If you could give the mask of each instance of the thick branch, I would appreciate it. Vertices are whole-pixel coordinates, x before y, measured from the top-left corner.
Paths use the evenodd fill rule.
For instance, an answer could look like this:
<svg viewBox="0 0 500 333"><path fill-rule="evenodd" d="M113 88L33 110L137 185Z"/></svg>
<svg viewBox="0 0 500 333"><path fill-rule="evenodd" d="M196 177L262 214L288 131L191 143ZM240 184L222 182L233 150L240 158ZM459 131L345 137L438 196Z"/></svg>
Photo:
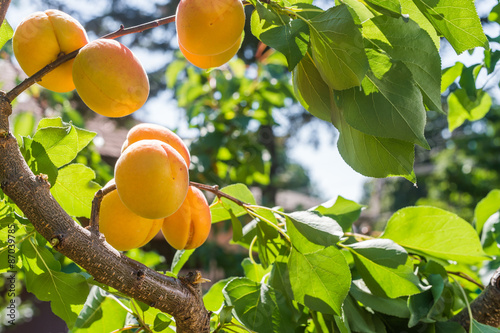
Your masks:
<svg viewBox="0 0 500 333"><path fill-rule="evenodd" d="M55 249L72 260L86 270L97 281L114 288L129 296L159 309L175 317L178 332L209 332L209 314L203 304L197 279L177 279L163 275L127 257L110 246L103 237L80 226L72 220L51 195L49 183L41 176L35 176L25 162L19 150L16 139L8 131L8 117L11 112L11 106L1 92L0 95L0 153L0 184L2 191L16 203L38 232L52 244Z"/></svg>
<svg viewBox="0 0 500 333"><path fill-rule="evenodd" d="M500 327L500 267L495 273L489 283L483 291L470 305L472 314L475 320L483 324L495 327ZM467 307L458 314L451 320L458 322L464 327L466 331L469 331L470 323L469 313Z"/></svg>

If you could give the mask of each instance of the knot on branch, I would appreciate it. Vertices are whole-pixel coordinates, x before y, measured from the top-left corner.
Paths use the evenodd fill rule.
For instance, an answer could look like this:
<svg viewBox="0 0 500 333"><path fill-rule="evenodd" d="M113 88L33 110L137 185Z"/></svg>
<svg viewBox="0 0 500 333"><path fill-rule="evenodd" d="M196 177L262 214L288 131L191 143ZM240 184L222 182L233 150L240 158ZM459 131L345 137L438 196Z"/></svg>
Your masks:
<svg viewBox="0 0 500 333"><path fill-rule="evenodd" d="M40 175L36 175L35 178L37 182L42 184L43 185L47 186L49 189L51 185L48 180L48 175L44 174L38 174Z"/></svg>
<svg viewBox="0 0 500 333"><path fill-rule="evenodd" d="M56 249L62 244L64 237L64 235L63 234L59 234L54 236L53 236L50 241L51 246Z"/></svg>
<svg viewBox="0 0 500 333"><path fill-rule="evenodd" d="M141 280L144 276L145 274L143 270L139 270L136 272L137 280Z"/></svg>

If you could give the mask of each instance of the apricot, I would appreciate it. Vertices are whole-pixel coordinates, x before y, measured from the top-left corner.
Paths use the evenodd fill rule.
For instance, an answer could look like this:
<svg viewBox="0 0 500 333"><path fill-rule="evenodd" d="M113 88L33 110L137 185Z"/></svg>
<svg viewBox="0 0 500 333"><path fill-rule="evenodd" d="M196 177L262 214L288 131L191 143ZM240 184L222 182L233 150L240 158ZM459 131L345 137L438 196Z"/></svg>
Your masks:
<svg viewBox="0 0 500 333"><path fill-rule="evenodd" d="M73 64L73 79L78 93L86 105L95 112L108 117L122 117L130 114L139 109L147 100L149 93L149 84L146 72L140 62L128 48L115 40L105 39L99 39L89 43L81 49Z"/></svg>
<svg viewBox="0 0 500 333"><path fill-rule="evenodd" d="M107 194L102 200L99 215L99 228L101 233L105 235L106 241L116 249L122 251L128 250L141 247L149 242L160 230L164 219L155 219L153 220L144 218L132 212L123 204L116 190Z"/></svg>
<svg viewBox="0 0 500 333"><path fill-rule="evenodd" d="M231 48L219 54L215 55L208 55L206 56L202 55L198 55L190 53L179 44L179 48L187 60L192 64L200 68L205 69L221 66L230 60L238 51L241 45L242 35Z"/></svg>
<svg viewBox="0 0 500 333"><path fill-rule="evenodd" d="M168 243L177 250L197 248L203 244L207 238L211 228L211 212L207 201L202 192L191 185L185 200L181 207L173 214L164 219L161 229L164 236Z"/></svg>
<svg viewBox="0 0 500 333"><path fill-rule="evenodd" d="M159 140L168 144L174 148L184 159L186 163L188 168L190 164L190 154L188 149L185 144L179 136L169 129L165 127L156 124L146 123L141 123L131 128L128 133L125 142L123 143L121 151L123 152L127 147L136 142L141 140L150 139L154 139Z"/></svg>
<svg viewBox="0 0 500 333"><path fill-rule="evenodd" d="M58 10L48 10L44 12L36 12L30 15L23 20L16 29L13 36L13 49L15 56L24 72L29 76L34 74L41 69L58 58L58 57L76 50L82 47L88 43L88 38L85 30L81 24L75 19L69 15ZM72 68L74 59L71 59L56 68L42 78L38 83L48 89L58 92L67 92L75 89L72 77Z"/></svg>
<svg viewBox="0 0 500 333"><path fill-rule="evenodd" d="M181 0L177 8L176 15L176 25L179 45L191 54L207 56L220 54L234 47L235 43L240 37L243 31L245 22L245 15L242 2L238 0Z"/></svg>
<svg viewBox="0 0 500 333"><path fill-rule="evenodd" d="M174 213L182 204L187 194L189 185L189 178L187 166L183 157L171 146L159 140L140 140L127 147L120 156L115 166L115 180L118 194L125 206L138 215L150 219L164 218Z"/></svg>

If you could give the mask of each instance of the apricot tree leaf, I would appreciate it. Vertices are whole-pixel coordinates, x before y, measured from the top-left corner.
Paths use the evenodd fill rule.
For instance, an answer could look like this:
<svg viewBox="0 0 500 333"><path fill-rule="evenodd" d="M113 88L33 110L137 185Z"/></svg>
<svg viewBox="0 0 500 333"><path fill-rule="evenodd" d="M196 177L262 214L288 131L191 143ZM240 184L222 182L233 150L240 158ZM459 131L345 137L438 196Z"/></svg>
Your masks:
<svg viewBox="0 0 500 333"><path fill-rule="evenodd" d="M74 159L81 150L87 146L96 134L93 132L78 128L71 124L65 123L59 118L45 118L40 121L37 127L37 131L34 136L33 139L38 142L44 147L53 163L58 167L60 167L69 163Z"/></svg>
<svg viewBox="0 0 500 333"><path fill-rule="evenodd" d="M227 211L231 209L234 216L238 217L246 214L246 210L241 206L234 202L226 198L223 197L219 198L215 198L213 203L210 206L212 217L212 223L218 222L231 219L231 214ZM255 205L256 203L255 199L253 195L246 185L242 184L233 184L228 186L221 189L221 191L235 198L240 200L245 203Z"/></svg>
<svg viewBox="0 0 500 333"><path fill-rule="evenodd" d="M247 327L259 333L271 333L276 332L285 333L295 331L295 326L293 320L292 311L281 292L266 284L253 281L247 278L234 278L224 287L223 292L227 306L233 306L233 315L242 323Z"/></svg>
<svg viewBox="0 0 500 333"><path fill-rule="evenodd" d="M474 264L488 259L482 248L479 238L475 230L469 223L453 213L434 207L419 206L404 208L394 213L388 222L385 231L381 237L390 239L407 249L408 251L445 260L451 260L467 264Z"/></svg>
<svg viewBox="0 0 500 333"><path fill-rule="evenodd" d="M341 90L359 86L369 67L368 60L364 51L364 46L361 33L346 5L342 4L331 8L321 14L316 16L310 20L310 29L312 56L321 76L324 80L332 89Z"/></svg>
<svg viewBox="0 0 500 333"><path fill-rule="evenodd" d="M431 22L435 29L447 39L458 54L475 47L482 47L489 48L487 39L484 33L473 1L467 0L413 0L420 10L427 18Z"/></svg>
<svg viewBox="0 0 500 333"><path fill-rule="evenodd" d="M382 178L390 176L402 176L413 182L417 182L413 172L414 152L414 146L412 143L400 140L384 138L366 134L355 129L348 124L340 114L335 123L341 134L337 143L339 151L344 160L356 171L366 176L371 177Z"/></svg>
<svg viewBox="0 0 500 333"><path fill-rule="evenodd" d="M473 121L481 119L488 113L492 105L492 98L488 93L482 90L477 90L477 96L475 100L471 100L464 89L457 89L448 96L448 103L449 107L448 116L448 127L450 132L451 132L464 123L466 120Z"/></svg>
<svg viewBox="0 0 500 333"><path fill-rule="evenodd" d="M34 238L29 238L22 242L20 247L23 265L23 270L26 275L26 287L27 291L33 293L40 301L50 301L52 312L64 320L69 328L72 328L76 321L81 308L85 301L89 292L89 288L85 278L81 275L76 273L65 273L60 271L61 267L60 264L54 257L47 248L36 245Z"/></svg>
<svg viewBox="0 0 500 333"><path fill-rule="evenodd" d="M7 41L11 39L13 35L13 30L12 28L6 19L5 18L0 27L0 50L7 42Z"/></svg>
<svg viewBox="0 0 500 333"><path fill-rule="evenodd" d="M75 323L75 327L78 333L109 332L122 328L127 316L127 310L120 304L118 300L113 297L108 296L107 292L106 292L97 286L93 286L91 289L86 301Z"/></svg>
<svg viewBox="0 0 500 333"><path fill-rule="evenodd" d="M195 249L186 250L182 249L184 250L177 250L172 261L171 268L171 272L175 274L178 274L184 265L190 257L195 250Z"/></svg>
<svg viewBox="0 0 500 333"><path fill-rule="evenodd" d="M352 244L348 248L354 256L357 270L373 294L379 296L386 296L390 298L396 298L416 294L421 291L418 286L419 281L410 266L406 266L408 255L404 248L390 240L386 239L374 239Z"/></svg>
<svg viewBox="0 0 500 333"><path fill-rule="evenodd" d="M474 212L474 217L475 227L478 234L480 234L486 221L487 221L489 217L500 210L500 190L496 189L489 192L487 196L480 201L476 206Z"/></svg>
<svg viewBox="0 0 500 333"><path fill-rule="evenodd" d="M56 182L51 189L51 193L61 206L69 215L79 217L90 217L92 201L95 193L100 187L100 186L92 180L95 179L95 172L88 167L82 164L69 164L59 170Z"/></svg>

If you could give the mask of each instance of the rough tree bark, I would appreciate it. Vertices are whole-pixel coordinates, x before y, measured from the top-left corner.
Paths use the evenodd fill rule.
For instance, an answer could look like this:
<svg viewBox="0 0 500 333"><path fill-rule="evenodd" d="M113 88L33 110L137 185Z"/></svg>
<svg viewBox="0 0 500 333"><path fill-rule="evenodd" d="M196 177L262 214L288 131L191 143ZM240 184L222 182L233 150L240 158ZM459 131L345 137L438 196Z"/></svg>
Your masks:
<svg viewBox="0 0 500 333"><path fill-rule="evenodd" d="M500 268L498 268L489 283L483 291L470 305L472 314L474 319L483 324L495 327L500 327ZM459 323L469 332L470 320L468 309L464 308L461 312L451 319Z"/></svg>
<svg viewBox="0 0 500 333"><path fill-rule="evenodd" d="M177 279L163 275L127 257L110 246L99 233L93 232L78 225L61 207L50 193L50 186L43 175L34 175L25 162L15 138L9 131L8 118L12 111L10 103L4 92L0 92L0 185L2 190L23 212L38 232L50 242L55 249L72 260L83 268L99 282L114 288L131 297L170 314L175 318L178 332L209 332L210 313L204 307L200 286L200 275L194 274L185 278Z"/></svg>

